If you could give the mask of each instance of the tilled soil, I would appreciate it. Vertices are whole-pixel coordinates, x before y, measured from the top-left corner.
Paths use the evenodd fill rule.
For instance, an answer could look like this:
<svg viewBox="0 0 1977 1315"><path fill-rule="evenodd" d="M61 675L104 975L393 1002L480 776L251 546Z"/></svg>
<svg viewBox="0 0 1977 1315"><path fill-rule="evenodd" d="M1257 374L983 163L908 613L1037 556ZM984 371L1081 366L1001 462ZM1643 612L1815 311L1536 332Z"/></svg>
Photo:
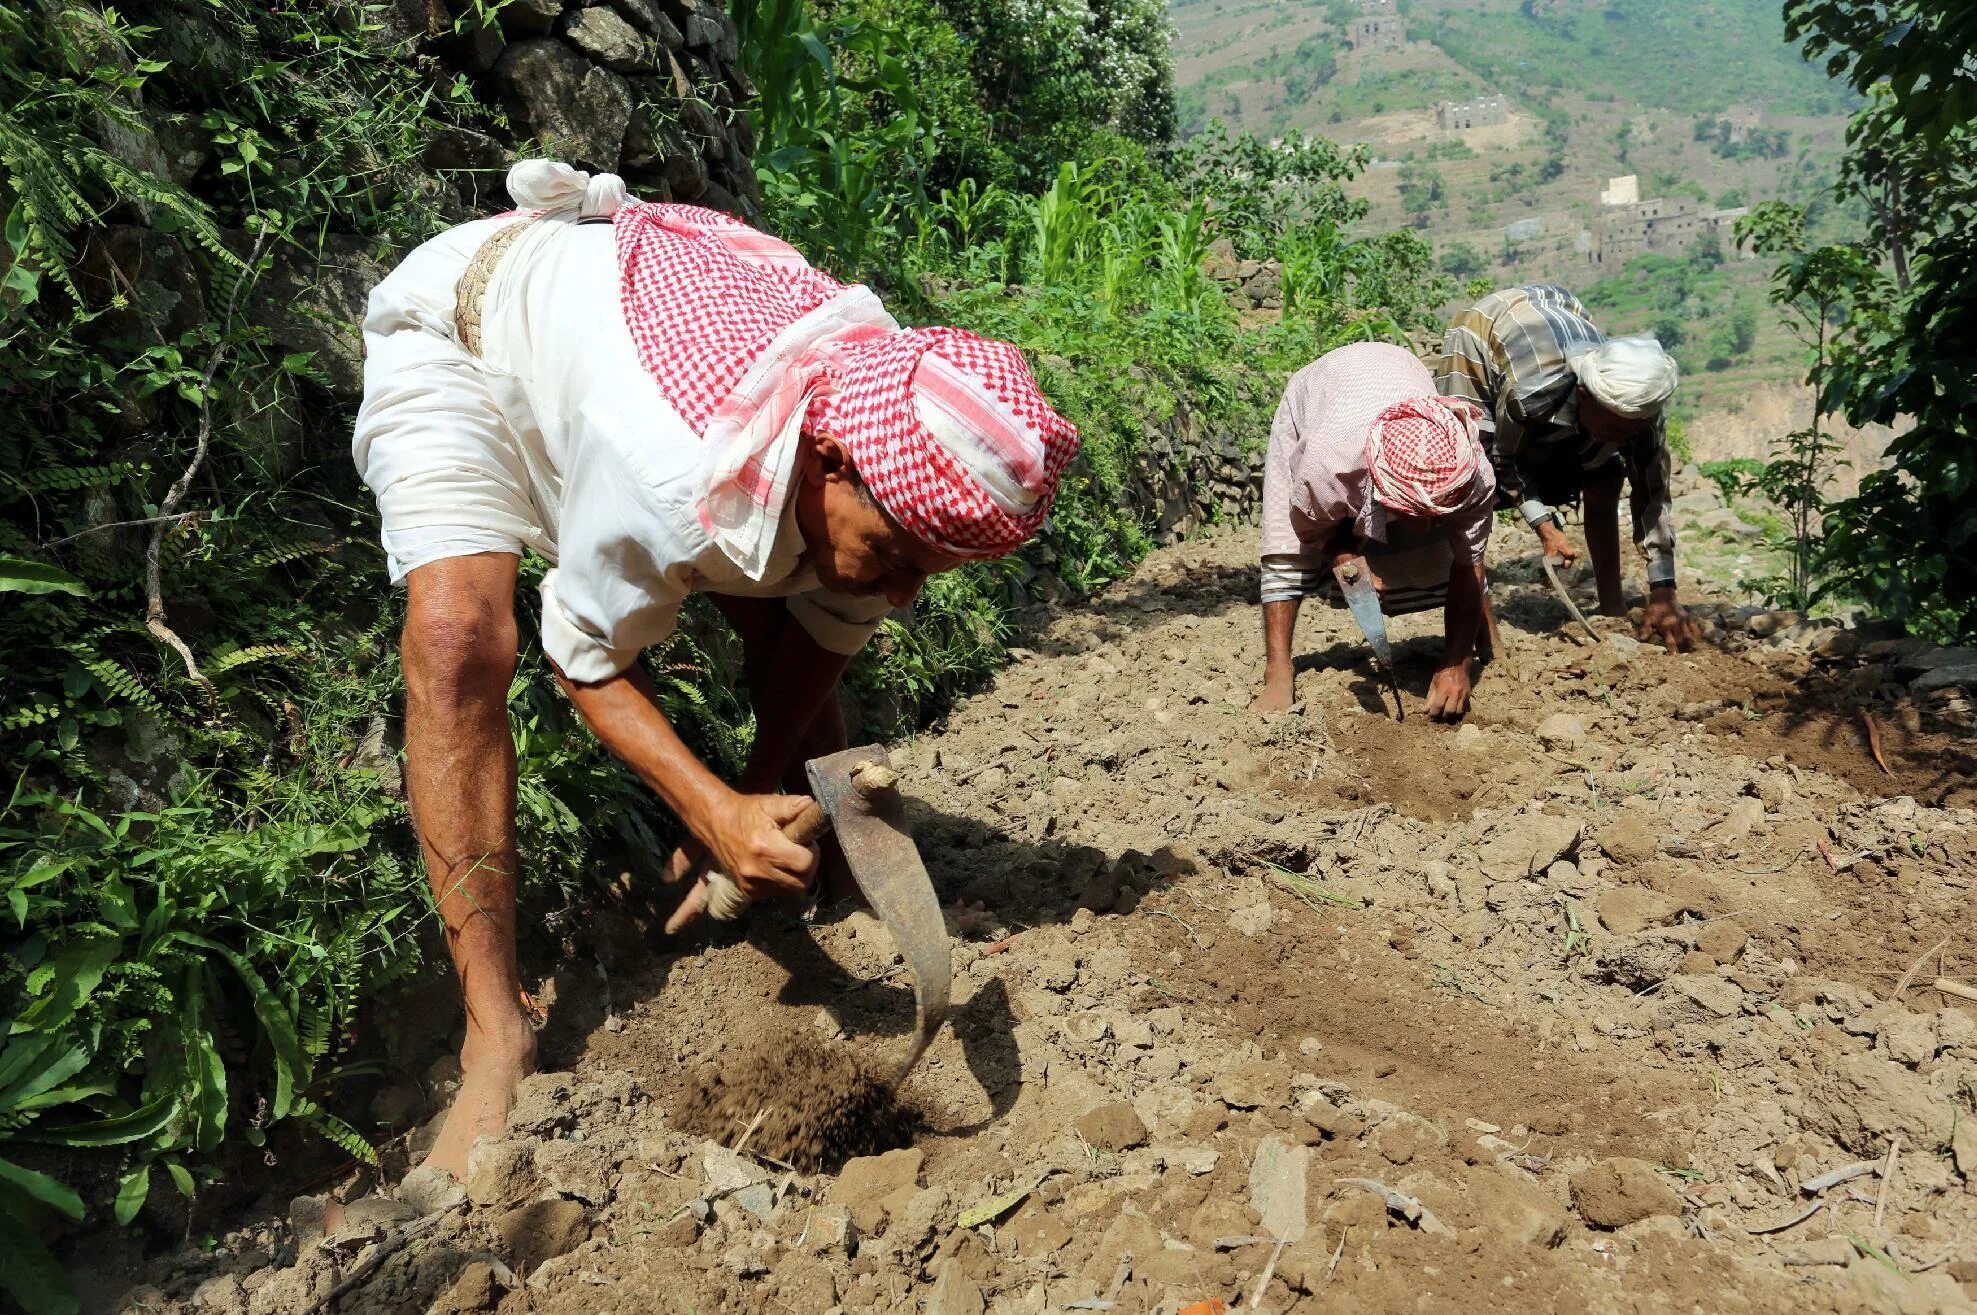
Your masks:
<svg viewBox="0 0 1977 1315"><path fill-rule="evenodd" d="M570 1068L529 1081L506 1141L478 1147L467 1201L407 1244L400 1209L315 1243L284 1224L248 1224L137 1295L159 1310L299 1311L363 1272L337 1310L708 1312L1177 1310L1218 1297L1233 1310L1543 1312L1962 1311L1977 1297L1977 1006L1933 989L1938 978L1973 983L1977 821L1962 743L1852 667L1762 647L1671 656L1623 638L1577 647L1557 633L1558 607L1513 569L1496 591L1509 653L1480 677L1475 715L1459 729L1428 723L1420 708L1438 642L1427 617L1396 622L1409 717L1395 721L1344 613L1307 608L1297 711L1265 720L1245 711L1261 661L1251 535L1233 531L1155 553L1132 579L1040 627L1019 660L936 731L895 749L921 849L957 932L955 1014L902 1093L926 1121L908 1148L811 1175L751 1155L743 1110L719 1102L711 1140L684 1132L677 1116L694 1076L789 1028L883 1068L913 1026L910 988L882 925L867 913L758 915L744 937L618 960L605 997L588 966L562 978L548 1052ZM1861 708L1874 714L1892 771L1878 768L1862 736Z"/></svg>

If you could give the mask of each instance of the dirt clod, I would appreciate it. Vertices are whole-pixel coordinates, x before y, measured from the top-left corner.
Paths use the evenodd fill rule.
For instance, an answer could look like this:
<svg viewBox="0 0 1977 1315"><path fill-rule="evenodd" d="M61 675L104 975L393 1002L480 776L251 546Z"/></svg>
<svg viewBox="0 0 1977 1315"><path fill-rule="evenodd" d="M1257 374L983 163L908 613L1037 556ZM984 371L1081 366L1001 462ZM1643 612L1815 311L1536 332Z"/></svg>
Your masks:
<svg viewBox="0 0 1977 1315"><path fill-rule="evenodd" d="M1586 1222L1600 1228L1620 1228L1657 1215L1680 1215L1681 1199L1661 1180L1651 1165L1637 1159L1618 1157L1598 1162L1571 1177L1570 1189L1573 1202Z"/></svg>
<svg viewBox="0 0 1977 1315"><path fill-rule="evenodd" d="M1121 1152L1143 1144L1147 1136L1146 1126L1128 1102L1114 1101L1094 1107L1078 1117L1073 1123L1080 1134L1094 1147L1102 1151Z"/></svg>
<svg viewBox="0 0 1977 1315"><path fill-rule="evenodd" d="M900 1100L890 1084L852 1052L798 1033L762 1039L752 1051L704 1072L685 1088L676 1114L683 1129L731 1144L748 1129L747 1148L806 1170L835 1169L853 1157L875 1154L907 1143L921 1120L914 1109Z"/></svg>
<svg viewBox="0 0 1977 1315"><path fill-rule="evenodd" d="M588 1238L589 1218L583 1206L572 1201L558 1199L535 1202L506 1212L495 1221L494 1228L513 1260L516 1273L525 1277L541 1264L573 1249Z"/></svg>

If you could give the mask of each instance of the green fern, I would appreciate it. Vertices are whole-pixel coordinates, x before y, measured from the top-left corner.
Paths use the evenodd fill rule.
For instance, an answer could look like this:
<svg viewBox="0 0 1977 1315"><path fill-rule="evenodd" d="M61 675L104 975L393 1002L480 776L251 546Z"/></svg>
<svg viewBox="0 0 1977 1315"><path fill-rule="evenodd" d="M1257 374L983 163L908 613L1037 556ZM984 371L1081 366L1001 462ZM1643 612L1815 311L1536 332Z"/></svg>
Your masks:
<svg viewBox="0 0 1977 1315"><path fill-rule="evenodd" d="M164 708L157 696L133 673L121 664L102 653L95 643L96 635L66 644L65 649L107 691L132 704L154 714L164 714Z"/></svg>
<svg viewBox="0 0 1977 1315"><path fill-rule="evenodd" d="M332 1037L331 1011L321 1003L312 1003L304 1007L298 1026L298 1031L304 1052L312 1062L323 1058L328 1054Z"/></svg>
<svg viewBox="0 0 1977 1315"><path fill-rule="evenodd" d="M129 480L137 469L134 463L121 462L100 465L64 466L44 467L21 475L9 475L6 481L19 496L55 491L71 492L91 488L113 487Z"/></svg>
<svg viewBox="0 0 1977 1315"><path fill-rule="evenodd" d="M285 645L264 644L239 648L210 660L203 665L203 669L210 678L256 663L295 656L298 649Z"/></svg>
<svg viewBox="0 0 1977 1315"><path fill-rule="evenodd" d="M378 1163L378 1155L371 1143L343 1120L308 1101L298 1101L294 1112L304 1124L360 1162L374 1166Z"/></svg>
<svg viewBox="0 0 1977 1315"><path fill-rule="evenodd" d="M9 730L24 729L45 724L61 716L65 706L51 700L39 699L32 703L12 709L0 716L0 729Z"/></svg>
<svg viewBox="0 0 1977 1315"><path fill-rule="evenodd" d="M344 540L302 541L279 544L249 555L247 561L254 569L265 569L305 558L334 552L343 545Z"/></svg>

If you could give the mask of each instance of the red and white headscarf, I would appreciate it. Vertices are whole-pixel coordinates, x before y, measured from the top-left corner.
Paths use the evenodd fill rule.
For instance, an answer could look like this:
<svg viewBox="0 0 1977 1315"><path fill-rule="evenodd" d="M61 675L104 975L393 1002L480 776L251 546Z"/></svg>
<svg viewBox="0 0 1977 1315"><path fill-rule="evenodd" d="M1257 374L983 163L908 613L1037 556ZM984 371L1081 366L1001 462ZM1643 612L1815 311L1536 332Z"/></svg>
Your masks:
<svg viewBox="0 0 1977 1315"><path fill-rule="evenodd" d="M1398 403L1380 412L1367 433L1366 461L1375 501L1393 513L1428 519L1450 514L1464 507L1485 457L1479 440L1480 412L1466 400L1423 396Z"/></svg>
<svg viewBox="0 0 1977 1315"><path fill-rule="evenodd" d="M719 212L683 204L598 201L599 182L567 167L534 160L510 173L510 191L521 205L613 215L625 319L643 365L707 447L700 519L732 559L751 574L765 566L790 489L805 427L838 438L873 497L909 532L942 552L961 557L1003 556L1036 533L1049 510L1063 469L1077 450L1077 430L1049 406L1018 348L954 328L902 329L868 288L843 285L809 265L793 247Z"/></svg>

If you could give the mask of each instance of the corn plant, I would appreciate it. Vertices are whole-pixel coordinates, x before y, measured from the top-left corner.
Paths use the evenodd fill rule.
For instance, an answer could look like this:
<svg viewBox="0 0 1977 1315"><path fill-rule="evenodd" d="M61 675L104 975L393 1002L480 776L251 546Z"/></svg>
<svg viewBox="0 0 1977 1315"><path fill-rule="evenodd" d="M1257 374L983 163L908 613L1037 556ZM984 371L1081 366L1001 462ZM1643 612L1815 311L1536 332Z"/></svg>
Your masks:
<svg viewBox="0 0 1977 1315"><path fill-rule="evenodd" d="M1157 296L1161 304L1194 320L1202 318L1205 300L1215 294L1214 284L1203 274L1202 264L1212 240L1206 199L1197 196L1184 211L1160 217L1159 224Z"/></svg>

